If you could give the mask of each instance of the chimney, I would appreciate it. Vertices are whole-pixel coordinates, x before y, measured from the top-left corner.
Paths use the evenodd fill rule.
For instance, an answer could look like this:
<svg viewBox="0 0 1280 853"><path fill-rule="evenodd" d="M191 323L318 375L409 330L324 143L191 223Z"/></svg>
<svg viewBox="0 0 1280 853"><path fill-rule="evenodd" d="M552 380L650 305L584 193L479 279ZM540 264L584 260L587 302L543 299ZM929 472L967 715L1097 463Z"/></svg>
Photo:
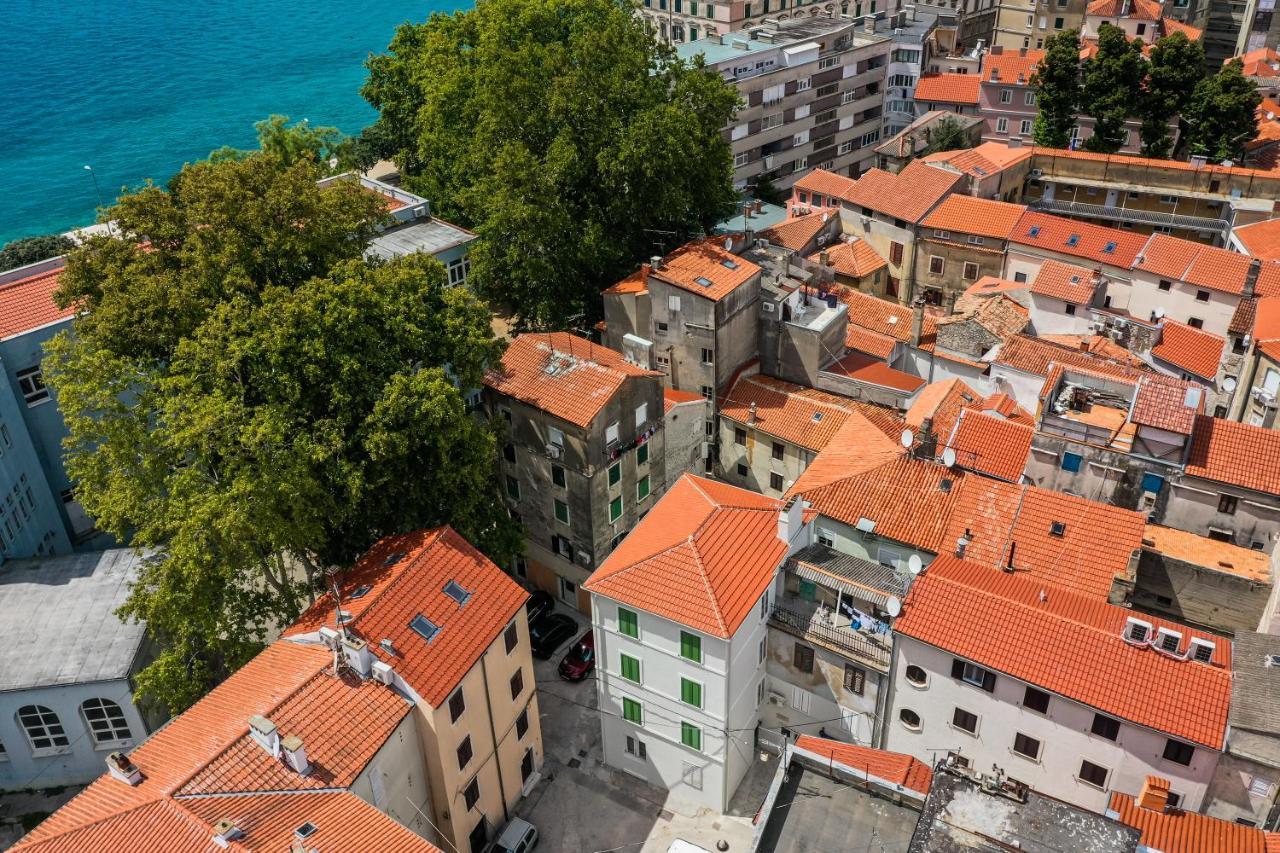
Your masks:
<svg viewBox="0 0 1280 853"><path fill-rule="evenodd" d="M864 31L870 34L874 34L875 30L875 15L868 15L863 17L864 23Z"/></svg>
<svg viewBox="0 0 1280 853"><path fill-rule="evenodd" d="M344 637L342 644L347 664L362 678L368 678L371 671L373 656L365 641L359 638Z"/></svg>
<svg viewBox="0 0 1280 853"><path fill-rule="evenodd" d="M999 67L991 67L990 70L991 73L990 78L993 81L1000 81L999 71Z"/></svg>
<svg viewBox="0 0 1280 853"><path fill-rule="evenodd" d="M1079 347L1080 351L1085 352L1089 352L1089 342L1087 337L1082 335L1079 343Z"/></svg>
<svg viewBox="0 0 1280 853"><path fill-rule="evenodd" d="M1255 295L1257 279L1259 275L1261 267L1261 260L1257 258L1252 258L1247 272L1242 294L1242 298L1251 298Z"/></svg>
<svg viewBox="0 0 1280 853"><path fill-rule="evenodd" d="M281 742L282 754L284 762L290 769L301 775L308 775L312 769L308 761L304 744L302 739L296 735L290 735Z"/></svg>
<svg viewBox="0 0 1280 853"><path fill-rule="evenodd" d="M651 272L651 265L648 263L643 263L640 268L640 273L641 281L646 284Z"/></svg>
<svg viewBox="0 0 1280 853"><path fill-rule="evenodd" d="M744 219L750 219L753 211L753 207L754 207L751 203L743 204L742 212Z"/></svg>
<svg viewBox="0 0 1280 853"><path fill-rule="evenodd" d="M924 301L922 297L917 297L913 302L912 307L911 344L914 348L919 346L923 328L924 314Z"/></svg>
<svg viewBox="0 0 1280 853"><path fill-rule="evenodd" d="M1161 813L1166 812L1170 790L1170 784L1168 780L1153 775L1146 777L1143 787L1136 800L1138 807Z"/></svg>
<svg viewBox="0 0 1280 853"><path fill-rule="evenodd" d="M1024 58L1027 54L1027 48L1022 46L1019 50L1019 56Z"/></svg>
<svg viewBox="0 0 1280 853"><path fill-rule="evenodd" d="M829 257L829 252L825 249L820 252L819 257L819 264L825 267L830 266Z"/></svg>
<svg viewBox="0 0 1280 853"><path fill-rule="evenodd" d="M917 8L915 4L910 4L904 7L905 9L909 10L910 15L910 19L913 23L918 20L917 13Z"/></svg>
<svg viewBox="0 0 1280 853"><path fill-rule="evenodd" d="M111 776L132 786L138 785L143 779L142 773L123 752L117 751L109 754L106 760L107 767Z"/></svg>
<svg viewBox="0 0 1280 853"><path fill-rule="evenodd" d="M234 821L229 819L223 819L214 824L212 841L221 848L227 848L231 842L241 838L244 834L236 825Z"/></svg>
<svg viewBox="0 0 1280 853"><path fill-rule="evenodd" d="M800 497L794 497L779 511L777 531L778 538L789 547L802 529L804 502Z"/></svg>
<svg viewBox="0 0 1280 853"><path fill-rule="evenodd" d="M276 725L266 717L259 715L254 715L249 718L250 734L254 741L273 757L279 757L280 736Z"/></svg>
<svg viewBox="0 0 1280 853"><path fill-rule="evenodd" d="M966 528L961 536L957 538L955 552L955 556L960 559L964 558L968 546L971 542L971 533L970 529Z"/></svg>
<svg viewBox="0 0 1280 853"><path fill-rule="evenodd" d="M760 199L756 199L754 202L754 213L759 214L763 212L763 201Z"/></svg>
<svg viewBox="0 0 1280 853"><path fill-rule="evenodd" d="M650 259L650 266L651 270L659 270L663 269L663 260L662 256L652 256Z"/></svg>

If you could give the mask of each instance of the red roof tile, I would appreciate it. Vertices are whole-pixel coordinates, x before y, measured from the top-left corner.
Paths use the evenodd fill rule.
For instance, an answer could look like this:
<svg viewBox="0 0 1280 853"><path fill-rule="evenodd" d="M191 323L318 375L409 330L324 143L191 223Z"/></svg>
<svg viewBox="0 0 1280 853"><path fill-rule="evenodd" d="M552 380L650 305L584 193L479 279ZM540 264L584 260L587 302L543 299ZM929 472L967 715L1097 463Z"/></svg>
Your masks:
<svg viewBox="0 0 1280 853"><path fill-rule="evenodd" d="M1035 427L1035 419L1027 412L1018 405L1015 399L1003 393L995 393L983 399L982 404L982 411L990 413L996 413L1014 422Z"/></svg>
<svg viewBox="0 0 1280 853"><path fill-rule="evenodd" d="M1234 59L1239 59L1243 66L1243 75L1248 76L1266 78L1280 77L1280 54L1271 48L1264 47L1248 52L1236 57L1229 57L1224 60L1224 65L1229 63Z"/></svg>
<svg viewBox="0 0 1280 853"><path fill-rule="evenodd" d="M492 642L499 637L528 598L527 592L450 527L386 537L376 544L338 581L344 610L351 614L346 629L365 639L378 656L386 660L422 699L434 707L441 705ZM331 592L320 598L284 633L288 638L316 632L323 625L334 627L335 603ZM440 629L429 642L409 625L420 614ZM471 595L462 607L443 590L453 580ZM391 655L378 647L381 640L391 639L395 650ZM369 587L359 598L352 598L353 590Z"/></svg>
<svg viewBox="0 0 1280 853"><path fill-rule="evenodd" d="M663 387L664 403L664 413L669 411L676 406L687 403L706 400L701 394L694 392L682 391Z"/></svg>
<svg viewBox="0 0 1280 853"><path fill-rule="evenodd" d="M630 275L604 290L603 293L614 294L635 294L646 293L648 288L648 265L646 264Z"/></svg>
<svg viewBox="0 0 1280 853"><path fill-rule="evenodd" d="M1046 260L1037 273L1031 287L1033 293L1061 300L1078 305L1087 305L1091 303L1097 288L1095 273L1090 269L1053 260Z"/></svg>
<svg viewBox="0 0 1280 853"><path fill-rule="evenodd" d="M812 388L757 374L739 379L721 403L720 416L741 424L750 425L764 433L811 450L821 450L847 419L852 410L852 400Z"/></svg>
<svg viewBox="0 0 1280 853"><path fill-rule="evenodd" d="M0 339L7 339L74 316L74 308L62 309L53 302L53 295L58 288L63 268L59 268L16 279L0 284Z"/></svg>
<svg viewBox="0 0 1280 853"><path fill-rule="evenodd" d="M651 269L651 276L713 301L718 301L749 281L761 271L759 266L726 250L723 246L732 241L733 237L699 239L689 243L665 257L660 267Z"/></svg>
<svg viewBox="0 0 1280 853"><path fill-rule="evenodd" d="M911 335L912 309L894 302L876 297L851 288L835 285L831 289L838 299L848 305L849 309L848 313L850 326L888 336L902 342L908 342ZM927 327L932 318L926 316L925 321Z"/></svg>
<svg viewBox="0 0 1280 853"><path fill-rule="evenodd" d="M923 795L928 794L932 779L932 770L928 765L911 756L807 735L800 735L795 742L796 747L858 771L872 777L907 788Z"/></svg>
<svg viewBox="0 0 1280 853"><path fill-rule="evenodd" d="M872 169L864 173L842 197L845 201L912 223L917 223L962 180L961 176L945 169L937 168L919 160L913 160L899 173L893 174L877 169Z"/></svg>
<svg viewBox="0 0 1280 853"><path fill-rule="evenodd" d="M1030 147L1011 147L1003 142L993 141L980 144L974 148L926 155L923 159L926 163L945 164L966 174L978 177L985 177L996 174L1031 157L1034 149Z"/></svg>
<svg viewBox="0 0 1280 853"><path fill-rule="evenodd" d="M1196 418L1191 447L1184 470L1189 475L1251 489L1273 495L1280 495L1280 432L1261 427L1201 415Z"/></svg>
<svg viewBox="0 0 1280 853"><path fill-rule="evenodd" d="M1010 238L1011 243L1040 248L1044 250L1086 259L1122 268L1130 268L1148 240L1145 235L1068 219L1036 211L1028 211L1021 219Z"/></svg>
<svg viewBox="0 0 1280 853"><path fill-rule="evenodd" d="M996 82L1007 85L1029 85L1038 65L1045 58L1045 51L1025 48L1014 50L1006 48L999 53L990 50L983 59L982 78L983 82Z"/></svg>
<svg viewBox="0 0 1280 853"><path fill-rule="evenodd" d="M1034 429L1030 426L981 412L962 409L953 431L945 445L956 453L957 464L964 468L1012 482L1020 481L1030 452Z"/></svg>
<svg viewBox="0 0 1280 853"><path fill-rule="evenodd" d="M1218 751L1223 747L1230 696L1230 642L1145 615L1145 621L1175 629L1184 636L1203 637L1216 643L1212 665L1176 659L1154 650L1131 645L1121 635L1131 610L1043 584L1037 579L991 569L978 563L941 555L914 582L894 629L897 634L908 636L1007 675L1051 691L1111 715Z"/></svg>
<svg viewBox="0 0 1280 853"><path fill-rule="evenodd" d="M500 368L491 369L485 376L485 384L491 388L581 427L587 427L629 378L662 375L633 366L619 353L566 332L522 334L513 341L504 354Z"/></svg>
<svg viewBox="0 0 1280 853"><path fill-rule="evenodd" d="M922 222L923 226L934 229L976 235L1004 240L1009 238L1026 209L1025 205L1015 204L953 193L945 198Z"/></svg>
<svg viewBox="0 0 1280 853"><path fill-rule="evenodd" d="M827 262L839 274L856 278L869 275L888 265L865 240L854 239L838 242L826 250ZM823 251L809 256L810 261L820 264Z"/></svg>
<svg viewBox="0 0 1280 853"><path fill-rule="evenodd" d="M1108 375L1131 380L1142 373L1142 369L1121 363L1111 358L1075 347L1069 347L1044 339L1018 335L1005 340L994 358L995 363L1035 375L1047 377L1053 364L1088 369Z"/></svg>
<svg viewBox="0 0 1280 853"><path fill-rule="evenodd" d="M931 419L932 432L944 445L951 433L962 409L981 407L983 398L980 394L960 379L950 379L931 383L920 392L905 415L906 426L919 431L925 419Z"/></svg>
<svg viewBox="0 0 1280 853"><path fill-rule="evenodd" d="M845 343L847 348L869 354L886 361L890 358L898 342L895 338L866 329L850 323L847 330Z"/></svg>
<svg viewBox="0 0 1280 853"><path fill-rule="evenodd" d="M1252 333L1255 340L1260 341L1269 341L1280 340L1280 297L1268 297L1257 300L1255 310L1255 316L1252 328Z"/></svg>
<svg viewBox="0 0 1280 853"><path fill-rule="evenodd" d="M1162 326L1160 343L1151 350L1152 356L1195 375L1212 381L1217 375L1226 341L1223 337L1171 320L1166 320Z"/></svg>
<svg viewBox="0 0 1280 853"><path fill-rule="evenodd" d="M936 103L978 105L981 80L975 75L955 73L923 74L917 82L914 98L917 102L924 103L929 102Z"/></svg>
<svg viewBox="0 0 1280 853"><path fill-rule="evenodd" d="M1104 335L1066 334L1060 335L1039 335L1037 339L1103 358L1115 363L1148 370L1149 366L1137 355Z"/></svg>
<svg viewBox="0 0 1280 853"><path fill-rule="evenodd" d="M1134 402L1129 418L1133 423L1150 426L1185 435L1191 435L1197 414L1203 410L1205 391L1198 383L1184 382L1156 374L1150 374L1140 377Z"/></svg>
<svg viewBox="0 0 1280 853"><path fill-rule="evenodd" d="M586 590L717 637L730 638L771 583L788 547L778 536L778 518L783 502L723 483L685 474L659 501L583 585Z"/></svg>
<svg viewBox="0 0 1280 853"><path fill-rule="evenodd" d="M860 352L852 352L823 369L826 371L842 375L856 381L875 385L908 394L913 393L926 383L924 379L891 367L883 361Z"/></svg>
<svg viewBox="0 0 1280 853"><path fill-rule="evenodd" d="M1101 17L1116 18L1123 16L1129 19L1151 21L1158 21L1162 18L1161 5L1155 0L1094 0L1087 6L1087 14Z"/></svg>
<svg viewBox="0 0 1280 853"><path fill-rule="evenodd" d="M1177 809L1159 812L1138 805L1135 797L1119 792L1112 792L1109 807L1119 822L1135 828L1141 832L1140 843L1144 849L1166 853L1269 853L1267 834L1261 830L1218 818Z"/></svg>
<svg viewBox="0 0 1280 853"><path fill-rule="evenodd" d="M836 199L843 198L855 182L852 178L821 169L813 169L799 178L793 186L796 191L805 191L811 193L815 193Z"/></svg>
<svg viewBox="0 0 1280 853"><path fill-rule="evenodd" d="M1232 176L1265 178L1272 177L1269 173L1249 168L1212 165L1198 166L1187 161L1167 160L1143 157L1138 155L1103 154L1080 150L1056 149L1036 146L1020 149L1033 153L1037 158L1037 163L1050 164L1056 159L1089 161L1113 164L1117 166L1142 166L1150 170L1195 172L1204 179L1216 176Z"/></svg>
<svg viewBox="0 0 1280 853"><path fill-rule="evenodd" d="M1250 257L1225 249L1217 248L1162 234L1154 234L1133 265L1133 269L1141 269L1155 275L1235 295L1243 292L1251 261Z"/></svg>
<svg viewBox="0 0 1280 853"><path fill-rule="evenodd" d="M825 227L831 216L838 216L838 209L826 210L820 208L810 213L798 216L794 214L782 222L761 231L758 236L774 244L796 251L803 251Z"/></svg>

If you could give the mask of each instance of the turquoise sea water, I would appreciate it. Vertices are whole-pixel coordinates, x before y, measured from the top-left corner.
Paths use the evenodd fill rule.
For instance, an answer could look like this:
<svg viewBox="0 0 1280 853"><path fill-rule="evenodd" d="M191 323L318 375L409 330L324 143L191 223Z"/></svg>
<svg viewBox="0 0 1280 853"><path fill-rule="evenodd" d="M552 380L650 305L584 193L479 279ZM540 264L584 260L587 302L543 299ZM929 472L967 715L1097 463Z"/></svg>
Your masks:
<svg viewBox="0 0 1280 853"><path fill-rule="evenodd" d="M462 5L451 0L119 0L111 1L0 0L0 18L7 41L0 55L0 243L19 237L68 229L92 222L98 201L86 164L92 164L107 200L148 178L163 182L187 162L202 158L221 145L253 147L253 122L278 112L355 134L376 116L359 95L367 54L384 50L399 22L425 20L433 10Z"/></svg>

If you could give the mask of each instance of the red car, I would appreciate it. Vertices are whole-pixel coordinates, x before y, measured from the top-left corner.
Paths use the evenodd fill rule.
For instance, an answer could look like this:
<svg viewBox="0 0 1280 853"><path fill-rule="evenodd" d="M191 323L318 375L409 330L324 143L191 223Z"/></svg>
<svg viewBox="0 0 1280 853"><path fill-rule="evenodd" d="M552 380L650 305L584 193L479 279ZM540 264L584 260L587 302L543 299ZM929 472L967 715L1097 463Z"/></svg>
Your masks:
<svg viewBox="0 0 1280 853"><path fill-rule="evenodd" d="M593 670L595 666L595 647L594 634L592 630L588 630L574 645L559 664L559 675L563 678L570 681L580 681L587 677Z"/></svg>

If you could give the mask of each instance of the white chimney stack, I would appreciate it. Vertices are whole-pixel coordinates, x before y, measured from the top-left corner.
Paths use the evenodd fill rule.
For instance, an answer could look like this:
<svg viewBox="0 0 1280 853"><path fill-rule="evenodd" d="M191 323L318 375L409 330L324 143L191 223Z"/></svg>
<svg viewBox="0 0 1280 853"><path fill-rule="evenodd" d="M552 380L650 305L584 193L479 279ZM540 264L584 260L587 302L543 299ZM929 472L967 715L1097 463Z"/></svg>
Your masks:
<svg viewBox="0 0 1280 853"><path fill-rule="evenodd" d="M281 741L282 754L284 762L293 771L302 775L308 775L311 769L307 756L303 740L296 735L290 735Z"/></svg>
<svg viewBox="0 0 1280 853"><path fill-rule="evenodd" d="M279 757L280 736L276 725L267 718L259 715L249 717L250 735L264 750L274 757Z"/></svg>
<svg viewBox="0 0 1280 853"><path fill-rule="evenodd" d="M779 539L788 546L788 555L794 550L799 550L792 547L793 541L797 540L803 525L803 512L806 505L800 497L793 497L779 512L777 534Z"/></svg>
<svg viewBox="0 0 1280 853"><path fill-rule="evenodd" d="M140 770L123 752L115 751L108 755L106 762L110 775L132 786L138 785L142 781L143 776Z"/></svg>
<svg viewBox="0 0 1280 853"><path fill-rule="evenodd" d="M373 659L372 654L364 640L358 638L344 637L342 642L346 663L364 679L370 676Z"/></svg>
<svg viewBox="0 0 1280 853"><path fill-rule="evenodd" d="M235 841L243 836L243 832L239 829L233 821L229 819L223 819L214 824L212 841L222 848L227 848L231 841Z"/></svg>

